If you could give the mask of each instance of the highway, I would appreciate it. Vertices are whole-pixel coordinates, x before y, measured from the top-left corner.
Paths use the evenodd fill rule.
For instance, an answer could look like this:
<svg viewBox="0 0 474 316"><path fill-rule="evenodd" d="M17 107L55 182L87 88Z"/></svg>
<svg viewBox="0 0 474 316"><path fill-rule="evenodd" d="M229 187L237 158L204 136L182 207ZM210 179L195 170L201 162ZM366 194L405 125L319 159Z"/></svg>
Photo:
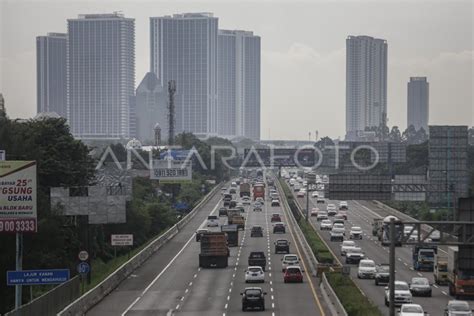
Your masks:
<svg viewBox="0 0 474 316"><path fill-rule="evenodd" d="M377 264L389 262L389 248L381 246L380 242L371 235L373 218L388 216L388 212L376 206L376 204L370 201L348 201L349 209L347 212L348 216L346 223L346 239L348 239L349 231L352 226L360 226L364 232L362 240L355 240L356 244L361 247L365 254L367 259L373 259ZM432 292L432 297L414 297L413 302L419 304L431 315L441 315L447 303L451 298L448 294L447 286L439 286L434 284L433 276L433 272L419 272L413 270L412 259L411 246L396 247L396 280L410 282L412 277L427 277L433 285ZM384 286L375 286L374 279L357 279L357 264L352 264L351 273L352 278L358 286L373 303L377 305L384 314L388 315L388 309L384 303ZM340 256L340 242L330 242L330 231L321 231L315 217L311 217L311 221L341 263L345 265L345 257ZM310 198L310 209L317 206L324 211L329 202L339 206L339 201L327 200L325 204L316 204L316 199ZM306 207L306 197L297 199L302 209Z"/></svg>
<svg viewBox="0 0 474 316"><path fill-rule="evenodd" d="M282 254L274 254L273 244L276 239L283 238L290 240L290 252L301 256L285 211L280 207L271 207L267 199L262 212L254 212L251 206L245 206L246 229L239 232L239 246L230 248L229 266L224 269L206 269L198 268L198 255L200 251L200 244L195 241L195 230L206 225L206 219L209 214L217 214L218 208L222 205L220 192L204 206L183 230L155 254L129 278L120 284L113 292L87 313L89 315L217 315L243 315L240 292L247 286L261 286L267 293L265 301L266 310L260 315L326 315L317 293L315 279L310 276L303 261L304 275L304 282L300 284L284 284L281 268ZM248 256L251 251L264 251L267 256L266 282L255 285L245 283L244 277ZM286 234L273 234L270 219L271 213L280 213L287 226ZM253 225L261 225L264 230L264 237L250 237L250 230ZM227 223L227 217L220 217L220 225ZM213 228L209 230L217 230L221 228Z"/></svg>

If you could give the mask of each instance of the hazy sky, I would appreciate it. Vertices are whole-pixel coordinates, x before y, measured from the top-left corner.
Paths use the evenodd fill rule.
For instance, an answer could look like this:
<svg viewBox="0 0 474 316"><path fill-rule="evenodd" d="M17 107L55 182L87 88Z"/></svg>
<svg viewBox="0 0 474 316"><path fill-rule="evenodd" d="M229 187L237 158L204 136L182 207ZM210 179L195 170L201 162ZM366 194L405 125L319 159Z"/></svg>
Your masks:
<svg viewBox="0 0 474 316"><path fill-rule="evenodd" d="M136 86L149 68L149 17L188 12L213 12L219 19L219 28L251 30L262 38L262 122L261 135L263 139L307 139L309 131L319 130L319 136L343 137L345 130L345 40L348 35L368 35L386 39L388 43L388 105L389 125L399 125L403 130L406 126L406 86L410 76L427 76L430 83L430 124L457 124L474 125L473 76L474 71L473 30L474 7L471 0L459 1L450 0L438 1L411 0L407 1L380 0L374 1L349 0L345 1L275 1L271 0L253 1L191 1L187 0L121 1L104 0L80 1L0 0L0 90L4 95L9 116L26 118L34 116L36 111L36 74L35 37L50 32L66 32L66 19L76 17L81 13L104 13L121 10L127 17L135 18L136 32Z"/></svg>

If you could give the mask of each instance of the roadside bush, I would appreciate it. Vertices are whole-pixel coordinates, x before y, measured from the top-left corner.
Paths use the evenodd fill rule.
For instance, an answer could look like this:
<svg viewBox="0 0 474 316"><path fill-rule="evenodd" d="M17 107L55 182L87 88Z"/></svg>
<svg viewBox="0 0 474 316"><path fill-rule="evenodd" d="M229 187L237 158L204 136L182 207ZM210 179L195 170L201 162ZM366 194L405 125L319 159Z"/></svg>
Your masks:
<svg viewBox="0 0 474 316"><path fill-rule="evenodd" d="M354 283L352 279L337 272L330 272L325 274L331 287L332 287L345 309L349 316L381 316L382 314L377 307L365 297Z"/></svg>

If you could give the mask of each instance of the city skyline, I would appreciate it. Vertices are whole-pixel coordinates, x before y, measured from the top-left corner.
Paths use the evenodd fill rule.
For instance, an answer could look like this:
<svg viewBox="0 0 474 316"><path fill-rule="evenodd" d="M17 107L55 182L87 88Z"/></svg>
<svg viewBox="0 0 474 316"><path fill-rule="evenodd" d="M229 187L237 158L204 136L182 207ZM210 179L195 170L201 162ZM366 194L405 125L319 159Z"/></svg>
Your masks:
<svg viewBox="0 0 474 316"><path fill-rule="evenodd" d="M337 26L337 37L332 31L330 38L326 36L317 41L305 39L302 25L310 25L307 19L298 19L307 23L297 22L289 23L287 32L280 32L281 41L277 43L273 34L281 29L271 21L283 15L266 16L270 21L255 20L262 8L273 10L263 4L248 16L248 25L236 24L236 19L220 5L181 4L171 7L161 3L156 7L163 7L159 14L148 13L144 14L130 8L123 8L126 15L137 19L137 24L141 24L141 37L147 38L145 16L172 14L177 12L212 11L225 25L218 25L223 29L249 29L265 38L262 44L262 139L290 138L305 139L310 131L319 130L319 136L329 135L333 137L344 136L344 102L344 86L339 79L345 79L343 74L345 54L343 43L348 34L373 36L386 39L390 46L388 69L388 125L397 125L404 129L406 120L406 79L414 75L429 76L432 88L430 97L430 124L461 124L472 125L472 92L468 88L472 83L471 73L472 57L472 43L458 39L468 39L472 31L464 27L449 39L447 27L437 34L437 44L426 29L435 25L434 19L423 22L424 26L410 34L405 31L413 25L423 5L417 4L408 5L416 10L406 17L405 26L398 25L397 33L406 37L402 40L394 34L394 28L389 27L394 18L388 21L375 33L368 31L368 25L359 25L349 19L344 27ZM1 89L7 100L7 111L11 117L29 117L27 112L32 112L30 102L19 102L30 98L26 92L16 96L9 82L18 82L6 61L12 61L11 53L16 49L8 47L2 51L2 65L6 71L2 73ZM447 10L460 13L468 11L471 5L465 1L458 1L451 5L438 4L432 7L435 13ZM64 31L64 27L49 26L45 30L44 25L49 23L41 22L35 36L49 32ZM28 53L15 58L28 58L17 67L26 85L31 80L20 70L30 63ZM301 11L303 4L299 3L296 9L288 8L288 16L298 11L305 17L317 15L315 11ZM362 6L367 10L367 15L391 5L370 5L366 3ZM460 24L468 26L472 21L471 17L460 14L456 20ZM291 109L297 112L306 111L307 115L297 119L298 115L288 115L288 103L294 103ZM137 55L141 54L140 62L149 50L137 41ZM104 5L90 5L85 11L104 12ZM324 4L324 12L330 16L337 15L329 4ZM419 47L413 39L425 35L423 47ZM331 108L331 120L324 119L324 108ZM6 9L21 8L21 0L18 5L2 4ZM293 33L296 37L288 40L288 34L298 28L302 34ZM141 78L145 67L137 65L137 76ZM245 8L233 6L233 11L242 12ZM5 25L16 24L6 17ZM59 25L56 13L51 21ZM24 48L23 37L19 37L20 46ZM378 27L381 22L376 20L370 22ZM273 122L281 122L285 124L273 126ZM461 78L454 86L454 77ZM299 68L304 60L307 67ZM344 7L351 7L351 3L344 3ZM70 13L62 12L63 16L69 17ZM449 106L458 111L448 111ZM29 32L24 25L22 32ZM317 7L305 3L305 7ZM401 14L395 10L394 17ZM7 75L13 79L6 82ZM73 5L70 10L78 10Z"/></svg>

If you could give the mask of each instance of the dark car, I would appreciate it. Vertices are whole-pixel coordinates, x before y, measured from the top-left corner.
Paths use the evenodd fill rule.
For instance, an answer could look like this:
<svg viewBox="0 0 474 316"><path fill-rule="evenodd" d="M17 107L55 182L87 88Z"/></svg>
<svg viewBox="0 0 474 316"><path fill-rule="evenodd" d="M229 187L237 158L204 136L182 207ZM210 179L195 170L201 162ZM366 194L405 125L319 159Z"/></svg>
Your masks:
<svg viewBox="0 0 474 316"><path fill-rule="evenodd" d="M274 222L281 222L281 219L280 214L272 214L271 220L272 224Z"/></svg>
<svg viewBox="0 0 474 316"><path fill-rule="evenodd" d="M265 271L266 264L266 260L265 253L262 251L253 251L255 252L251 252L248 258L248 266L258 266L262 267L263 271Z"/></svg>
<svg viewBox="0 0 474 316"><path fill-rule="evenodd" d="M198 229L196 232L195 238L196 242L200 242L202 234L207 233L205 232L209 232L209 230L207 229Z"/></svg>
<svg viewBox="0 0 474 316"><path fill-rule="evenodd" d="M230 190L229 188L229 193L234 194L236 194L236 189L235 188L231 188Z"/></svg>
<svg viewBox="0 0 474 316"><path fill-rule="evenodd" d="M410 291L413 296L426 296L431 297L432 295L432 289L428 279L423 277L412 277L410 285L409 283Z"/></svg>
<svg viewBox="0 0 474 316"><path fill-rule="evenodd" d="M261 226L253 226L251 229L251 233L250 237L263 237L263 230Z"/></svg>
<svg viewBox="0 0 474 316"><path fill-rule="evenodd" d="M261 206L256 206L253 208L253 212L254 211L262 212L262 210Z"/></svg>
<svg viewBox="0 0 474 316"><path fill-rule="evenodd" d="M294 282L301 283L303 282L303 276L301 268L298 266L290 266L286 268L284 275L284 283Z"/></svg>
<svg viewBox="0 0 474 316"><path fill-rule="evenodd" d="M229 206L229 208L235 208L237 205L237 201L233 200L231 200Z"/></svg>
<svg viewBox="0 0 474 316"><path fill-rule="evenodd" d="M274 243L275 247L275 254L280 253L282 253L289 254L290 250L290 243L288 240L284 239L279 239Z"/></svg>
<svg viewBox="0 0 474 316"><path fill-rule="evenodd" d="M263 288L255 287L248 287L241 293L242 297L242 311L246 311L248 309L253 309L257 308L262 311L266 310L265 309L265 295L268 294L261 289Z"/></svg>
<svg viewBox="0 0 474 316"><path fill-rule="evenodd" d="M273 233L284 233L282 234L286 233L285 225L282 223L276 223L273 227Z"/></svg>
<svg viewBox="0 0 474 316"><path fill-rule="evenodd" d="M227 214L227 208L225 207L223 207L219 209L219 216L227 216L228 212Z"/></svg>
<svg viewBox="0 0 474 316"><path fill-rule="evenodd" d="M230 201L228 200L224 200L223 205L223 207L229 207L230 205Z"/></svg>
<svg viewBox="0 0 474 316"><path fill-rule="evenodd" d="M375 280L375 285L386 284L390 283L389 282L389 265L387 264L379 264L381 265L377 265L376 269Z"/></svg>

